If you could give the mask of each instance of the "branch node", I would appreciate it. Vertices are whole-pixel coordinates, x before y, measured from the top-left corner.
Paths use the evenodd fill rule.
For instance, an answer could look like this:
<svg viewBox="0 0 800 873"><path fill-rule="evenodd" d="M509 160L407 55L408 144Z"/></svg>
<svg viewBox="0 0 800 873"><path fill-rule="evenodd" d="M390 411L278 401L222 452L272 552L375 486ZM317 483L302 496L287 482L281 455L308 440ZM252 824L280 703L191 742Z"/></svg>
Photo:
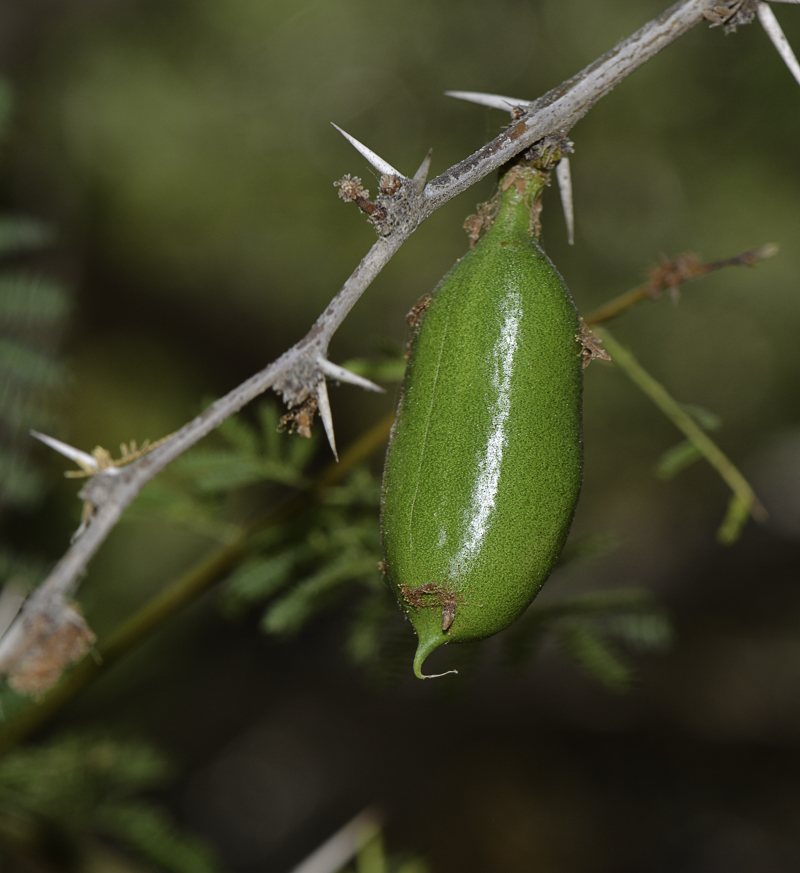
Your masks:
<svg viewBox="0 0 800 873"><path fill-rule="evenodd" d="M38 697L56 683L67 666L81 659L96 639L94 634L75 605L70 605L61 593L46 592L44 597L41 589L27 601L24 609L0 640L0 672L6 675L9 685L20 693Z"/></svg>
<svg viewBox="0 0 800 873"><path fill-rule="evenodd" d="M650 271L648 282L648 295L654 299L659 299L664 290L668 290L673 301L677 301L679 295L678 288L684 282L692 278L702 275L708 271L706 266L701 263L696 254L687 253L670 260L662 256L661 263Z"/></svg>
<svg viewBox="0 0 800 873"><path fill-rule="evenodd" d="M281 417L278 427L279 432L287 431L291 434L296 433L300 436L307 439L311 438L312 434L311 428L313 420L318 408L317 400L312 396L310 396L298 407L291 410Z"/></svg>
<svg viewBox="0 0 800 873"><path fill-rule="evenodd" d="M737 27L751 23L755 16L759 0L725 0L723 2L703 11L703 17L711 22L710 27L722 26L726 34L736 32Z"/></svg>
<svg viewBox="0 0 800 873"><path fill-rule="evenodd" d="M523 158L535 167L544 171L548 171L556 165L567 155L574 153L574 143L565 136L558 134L549 134L536 142L527 150L523 154Z"/></svg>

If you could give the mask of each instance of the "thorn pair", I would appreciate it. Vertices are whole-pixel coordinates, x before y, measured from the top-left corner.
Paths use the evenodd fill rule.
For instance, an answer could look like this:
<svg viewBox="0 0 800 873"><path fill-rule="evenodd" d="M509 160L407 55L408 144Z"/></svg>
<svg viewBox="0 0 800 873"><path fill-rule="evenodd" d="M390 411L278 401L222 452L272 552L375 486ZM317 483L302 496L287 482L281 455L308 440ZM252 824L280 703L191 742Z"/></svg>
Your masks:
<svg viewBox="0 0 800 873"><path fill-rule="evenodd" d="M491 107L509 111L516 117L529 105L529 101L506 96L464 91L447 91L445 95ZM568 158L564 157L557 165L556 172L568 233L569 244L574 244L574 216L570 168ZM397 171L394 167L352 136L334 124L333 125L371 165L385 176L394 175L408 182L407 178ZM432 154L430 150L411 182L419 193L424 187L430 167Z"/></svg>
<svg viewBox="0 0 800 873"><path fill-rule="evenodd" d="M491 107L510 111L515 118L529 105L529 101L498 95L464 91L447 91L445 95ZM568 233L569 244L574 244L574 213L572 199L572 189L569 159L564 156L556 167L556 177L558 182ZM410 181L402 174L386 161L354 137L332 123L335 129L340 132L367 161L384 176L394 176L406 181ZM425 186L431 163L432 153L430 150L411 181L417 191L421 192Z"/></svg>
<svg viewBox="0 0 800 873"><path fill-rule="evenodd" d="M338 462L338 455L336 447L332 416L327 387L326 376L339 382L346 382L377 393L385 393L385 389L369 380L331 362L324 358L319 358L318 363L323 375L317 384L314 391L318 410L330 446L334 456ZM392 174L399 175L396 171L391 170Z"/></svg>
<svg viewBox="0 0 800 873"><path fill-rule="evenodd" d="M425 185L429 171L433 152L429 151L415 174L410 180L391 165L362 143L332 122L333 127L342 134L359 153L376 169L384 176L395 176L405 181L410 181L417 192L421 192Z"/></svg>
<svg viewBox="0 0 800 873"><path fill-rule="evenodd" d="M455 98L485 106L510 112L514 120L521 117L529 106L531 101L506 96L479 92L465 91L446 91L446 95ZM569 244L574 245L574 214L571 177L569 159L564 155L556 166L556 177L559 187L560 197L565 218Z"/></svg>

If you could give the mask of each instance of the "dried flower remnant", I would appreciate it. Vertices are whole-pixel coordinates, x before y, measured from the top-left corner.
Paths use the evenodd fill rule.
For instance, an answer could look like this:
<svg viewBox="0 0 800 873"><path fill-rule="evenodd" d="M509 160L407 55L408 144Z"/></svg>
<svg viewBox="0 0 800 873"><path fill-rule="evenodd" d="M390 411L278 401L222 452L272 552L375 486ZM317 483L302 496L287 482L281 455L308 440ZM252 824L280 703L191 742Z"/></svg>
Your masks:
<svg viewBox="0 0 800 873"><path fill-rule="evenodd" d="M580 327L580 331L575 338L581 345L580 355L583 370L594 360L601 360L610 361L612 357L602 348L600 338L592 331L581 316L579 319Z"/></svg>
<svg viewBox="0 0 800 873"><path fill-rule="evenodd" d="M459 598L457 593L444 586L440 586L433 582L429 582L410 590L405 584L400 586L401 593L406 601L412 608L421 609L428 607L442 609L442 632L446 633L452 626L455 619ZM436 605L426 604L423 598L427 596L435 596Z"/></svg>
<svg viewBox="0 0 800 873"><path fill-rule="evenodd" d="M36 696L42 694L56 683L66 667L82 658L97 639L76 607L58 598L55 602L20 616L4 637L3 642L9 649L0 662L0 670L6 675L9 685L21 694Z"/></svg>
<svg viewBox="0 0 800 873"><path fill-rule="evenodd" d="M379 187L380 193L385 196L392 196L398 192L401 189L403 181L402 177L392 174L386 174L381 177Z"/></svg>
<svg viewBox="0 0 800 873"><path fill-rule="evenodd" d="M776 254L779 248L774 244L766 244L755 249L749 250L727 259L701 264L696 255L690 253L671 260L662 258L662 263L651 270L648 281L611 301L591 313L586 319L587 324L598 325L618 316L632 307L647 299L658 299L664 289L669 289L675 300L677 287L683 282L729 266L752 266Z"/></svg>
<svg viewBox="0 0 800 873"><path fill-rule="evenodd" d="M716 5L702 13L704 17L711 22L711 27L723 26L726 33L734 33L738 26L749 24L755 16L758 0L726 0L726 2Z"/></svg>
<svg viewBox="0 0 800 873"><path fill-rule="evenodd" d="M347 173L341 180L334 182L334 186L339 187L339 197L347 202L354 202L366 214L370 217L370 221L377 225L385 219L385 210L369 199L369 190L364 188L359 177L352 177Z"/></svg>
<svg viewBox="0 0 800 873"><path fill-rule="evenodd" d="M489 201L478 204L477 213L468 216L463 225L464 229L467 233L470 241L470 248L474 247L483 232L490 227L495 214L497 210L498 201L494 199Z"/></svg>
<svg viewBox="0 0 800 873"><path fill-rule="evenodd" d="M424 313L428 308L431 302L432 297L429 293L420 299L412 308L409 312L406 317L407 322L412 329L416 329L418 326Z"/></svg>
<svg viewBox="0 0 800 873"><path fill-rule="evenodd" d="M678 288L683 282L707 272L707 268L702 264L696 254L687 253L670 260L662 256L660 265L651 270L648 279L648 293L654 299L658 299L664 290L668 290L673 300L677 300L678 294Z"/></svg>
<svg viewBox="0 0 800 873"><path fill-rule="evenodd" d="M289 433L295 433L307 439L311 438L313 421L318 408L318 402L313 396L309 396L301 405L296 408L291 410L280 419L278 430L282 432L288 429Z"/></svg>
<svg viewBox="0 0 800 873"><path fill-rule="evenodd" d="M359 177L346 174L342 179L334 182L334 186L339 188L339 197L347 202L355 202L361 209L369 214L373 213L376 207L369 199L369 190L363 187L361 180Z"/></svg>

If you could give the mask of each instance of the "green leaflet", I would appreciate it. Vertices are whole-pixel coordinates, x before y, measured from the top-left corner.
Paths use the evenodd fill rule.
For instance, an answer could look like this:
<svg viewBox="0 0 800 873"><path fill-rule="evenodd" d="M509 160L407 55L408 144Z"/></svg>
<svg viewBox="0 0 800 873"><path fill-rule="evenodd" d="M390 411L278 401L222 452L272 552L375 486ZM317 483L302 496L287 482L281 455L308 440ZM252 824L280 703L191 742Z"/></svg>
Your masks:
<svg viewBox="0 0 800 873"><path fill-rule="evenodd" d="M531 210L547 181L543 172L517 165L502 179L497 218L478 244L459 261L435 289L414 337L384 472L382 500L382 530L387 575L420 638L413 669L419 678L426 655L444 643L485 638L507 627L526 609L548 576L565 542L577 500L582 476L581 398L582 382L578 316L566 286L531 234Z"/></svg>

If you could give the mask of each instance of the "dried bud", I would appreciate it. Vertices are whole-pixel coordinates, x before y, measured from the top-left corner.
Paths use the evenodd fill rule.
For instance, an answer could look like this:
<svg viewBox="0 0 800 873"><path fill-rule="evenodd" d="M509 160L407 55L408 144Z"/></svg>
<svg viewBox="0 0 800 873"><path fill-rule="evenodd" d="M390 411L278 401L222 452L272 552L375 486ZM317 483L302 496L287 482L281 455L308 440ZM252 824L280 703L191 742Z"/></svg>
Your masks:
<svg viewBox="0 0 800 873"><path fill-rule="evenodd" d="M383 175L380 180L380 185L379 189L381 194L387 196L391 196L398 192L402 186L402 177L395 175Z"/></svg>
<svg viewBox="0 0 800 873"><path fill-rule="evenodd" d="M360 177L351 177L348 173L341 179L333 184L340 189L339 194L340 198L348 202L360 199L369 199L369 191L363 187Z"/></svg>
<svg viewBox="0 0 800 873"><path fill-rule="evenodd" d="M23 612L7 633L16 641L2 664L2 670L6 674L9 685L20 693L35 696L43 693L56 683L67 666L81 659L95 640L95 636L75 607L69 605L60 598L53 603L30 613Z"/></svg>
<svg viewBox="0 0 800 873"><path fill-rule="evenodd" d="M283 431L288 429L289 433L295 433L307 439L311 438L313 421L318 408L317 400L310 395L301 405L285 414L280 420L278 430Z"/></svg>

